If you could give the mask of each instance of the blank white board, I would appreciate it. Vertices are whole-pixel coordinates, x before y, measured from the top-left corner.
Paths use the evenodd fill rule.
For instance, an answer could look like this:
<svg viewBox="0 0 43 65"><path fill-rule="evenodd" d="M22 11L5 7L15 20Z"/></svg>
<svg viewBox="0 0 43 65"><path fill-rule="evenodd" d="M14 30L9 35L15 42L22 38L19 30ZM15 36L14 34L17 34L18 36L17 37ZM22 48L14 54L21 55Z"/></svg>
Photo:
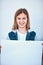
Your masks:
<svg viewBox="0 0 43 65"><path fill-rule="evenodd" d="M1 65L41 65L42 59L41 61L42 57L42 47L41 43L43 42L37 41L18 41L6 40L2 40L1 43L2 47L1 52Z"/></svg>

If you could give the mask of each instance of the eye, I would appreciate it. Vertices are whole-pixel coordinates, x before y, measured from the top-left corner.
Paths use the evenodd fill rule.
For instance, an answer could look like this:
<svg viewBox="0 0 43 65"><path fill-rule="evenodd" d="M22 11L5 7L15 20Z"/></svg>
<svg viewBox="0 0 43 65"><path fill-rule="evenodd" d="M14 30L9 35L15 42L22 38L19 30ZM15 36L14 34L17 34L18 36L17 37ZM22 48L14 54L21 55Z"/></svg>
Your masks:
<svg viewBox="0 0 43 65"><path fill-rule="evenodd" d="M24 16L23 20L27 19L25 18Z"/></svg>
<svg viewBox="0 0 43 65"><path fill-rule="evenodd" d="M18 18L19 21L21 18Z"/></svg>

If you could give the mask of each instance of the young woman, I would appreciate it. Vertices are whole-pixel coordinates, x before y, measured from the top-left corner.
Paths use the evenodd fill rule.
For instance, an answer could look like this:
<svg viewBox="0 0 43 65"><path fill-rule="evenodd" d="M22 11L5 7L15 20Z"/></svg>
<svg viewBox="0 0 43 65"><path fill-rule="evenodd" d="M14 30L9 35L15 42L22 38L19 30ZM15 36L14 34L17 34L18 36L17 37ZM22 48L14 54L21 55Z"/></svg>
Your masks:
<svg viewBox="0 0 43 65"><path fill-rule="evenodd" d="M33 31L29 32L30 26L30 21L28 11L24 8L25 9L22 8L20 9L18 9L15 14L14 18L14 22L13 26L12 31L8 33L8 36L10 40L35 40L36 33Z"/></svg>

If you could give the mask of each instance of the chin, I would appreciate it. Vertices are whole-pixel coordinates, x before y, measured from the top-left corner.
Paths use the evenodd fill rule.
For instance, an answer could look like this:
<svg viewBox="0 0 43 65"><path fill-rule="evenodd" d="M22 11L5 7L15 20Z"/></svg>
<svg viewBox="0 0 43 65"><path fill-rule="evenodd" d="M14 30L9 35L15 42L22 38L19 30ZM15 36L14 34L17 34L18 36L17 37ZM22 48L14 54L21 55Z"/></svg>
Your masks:
<svg viewBox="0 0 43 65"><path fill-rule="evenodd" d="M23 26L19 26L22 28L26 27L22 25Z"/></svg>

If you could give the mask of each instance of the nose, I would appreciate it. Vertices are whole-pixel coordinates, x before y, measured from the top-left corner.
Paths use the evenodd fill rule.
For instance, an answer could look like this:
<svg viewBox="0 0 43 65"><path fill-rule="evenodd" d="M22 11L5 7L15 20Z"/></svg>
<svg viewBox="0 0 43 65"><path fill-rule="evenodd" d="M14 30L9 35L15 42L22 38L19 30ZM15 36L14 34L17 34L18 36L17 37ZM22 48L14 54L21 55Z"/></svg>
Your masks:
<svg viewBox="0 0 43 65"><path fill-rule="evenodd" d="M23 19L19 20L22 22L23 22Z"/></svg>

